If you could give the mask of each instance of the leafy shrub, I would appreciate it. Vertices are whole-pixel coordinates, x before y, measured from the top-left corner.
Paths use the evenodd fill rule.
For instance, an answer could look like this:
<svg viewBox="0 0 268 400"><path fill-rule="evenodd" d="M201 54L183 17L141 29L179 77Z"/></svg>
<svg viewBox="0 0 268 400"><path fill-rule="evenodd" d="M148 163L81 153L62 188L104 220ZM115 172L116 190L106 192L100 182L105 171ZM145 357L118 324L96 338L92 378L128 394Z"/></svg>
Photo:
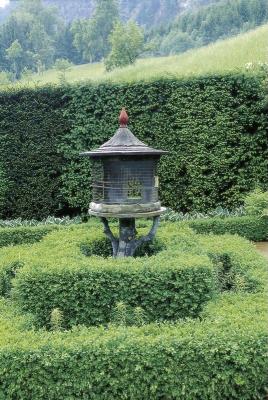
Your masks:
<svg viewBox="0 0 268 400"><path fill-rule="evenodd" d="M79 209L86 210L90 199L90 165L88 160L78 156L81 150L95 148L112 136L118 126L117 113L120 105L126 105L130 115L131 131L150 145L169 150L170 154L161 160L159 169L161 198L165 205L177 211L189 212L195 210L203 213L218 206L233 208L243 201L245 194L258 183L263 187L267 187L267 138L268 121L263 106L265 95L261 76L231 74L222 76L197 77L179 80L170 79L147 82L92 85L88 83L61 88L52 87L2 92L0 96L0 150L9 185L5 206L5 218L43 218L49 215L61 215Z"/></svg>
<svg viewBox="0 0 268 400"><path fill-rule="evenodd" d="M198 233L202 233L204 234L211 233L219 235L227 233L233 234L237 234L250 240L257 241L264 241L268 239L268 219L264 217L256 216L243 216L241 217L217 218L201 219L193 220L188 223L191 228Z"/></svg>
<svg viewBox="0 0 268 400"><path fill-rule="evenodd" d="M46 235L53 230L58 227L52 225L50 226L44 226L30 227L32 228L27 227L9 228L0 228L0 247L23 244L31 244L39 241Z"/></svg>
<svg viewBox="0 0 268 400"><path fill-rule="evenodd" d="M171 399L258 400L265 397L268 364L267 351L268 336L267 331L267 295L262 290L267 287L267 263L247 240L234 235L196 235L189 228L169 223L163 223L159 231L159 236L171 251L165 250L150 258L126 260L120 265L108 258L102 268L105 273L98 285L93 286L101 301L110 296L107 285L105 291L99 292L99 288L110 283L106 277L117 269L123 278L142 267L154 273L143 283L147 293L158 279L157 272L168 270L173 271L171 282L177 286L177 301L181 299L181 291L185 290L186 281L181 279L188 270L189 286L195 292L203 291L203 280L199 279L199 286L195 284L195 276L190 267L197 256L205 261L206 273L210 270L206 254L213 260L215 272L221 272L218 265L224 261L230 280L223 276L222 284L225 291L209 301L197 319L186 319L170 323L144 324L147 315L140 305L132 310L129 302L121 298L116 301L117 311L116 324L89 328L78 326L69 331L62 330L60 315L69 317L61 308L66 306L65 295L70 295L68 302L73 304L72 313L80 308L87 299L88 292L84 289L88 270L101 270L100 259L95 257L86 258L80 251L80 242L101 238L101 231L89 225L71 226L48 235L39 243L0 250L0 268L18 257L27 264L20 269L15 278L17 289L31 293L37 285L35 302L40 294L42 299L37 307L41 313L47 308L56 316L56 331L32 330L34 319L30 314L24 315L9 301L0 300L0 399L23 398L62 400L69 398L93 398L97 400L144 399ZM179 305L171 303L167 290L159 286L159 294L170 308ZM68 283L68 278L64 281L66 274L70 276L78 271L80 275L74 285ZM176 281L176 273L180 260L184 262L181 277ZM137 292L143 299L143 294L139 285L133 285L128 290ZM240 294L237 285L240 276L246 285ZM129 311L137 326L128 327ZM49 273L51 278L44 291L42 285ZM187 302L193 307L192 292L188 292ZM60 301L51 308L53 298ZM91 260L91 265L87 262L82 266L82 260ZM35 312L32 302L29 309ZM94 283L96 274L91 278ZM98 266L93 265L98 259ZM187 259L191 261L186 267Z"/></svg>
<svg viewBox="0 0 268 400"><path fill-rule="evenodd" d="M0 142L1 164L7 176L8 188L5 198L4 218L42 219L50 215L57 215L66 204L59 192L62 170L65 163L62 155L57 151L57 147L64 133L68 128L68 123L63 116L63 108L69 98L63 98L64 90L57 87L48 87L35 89L12 89L2 91L0 95Z"/></svg>
<svg viewBox="0 0 268 400"><path fill-rule="evenodd" d="M86 329L82 327L78 327L69 332L37 332L23 328L27 323L27 319L13 313L0 314L0 377L2 384L0 388L0 396L8 400L17 397L26 399L30 396L37 400L48 398L52 400L63 400L67 398L94 398L98 400L143 399L158 399L197 400L201 399L228 400L256 400L264 398L267 381L267 299L263 294L253 295L227 294L214 302L210 302L204 311L202 320L190 320L173 324L154 324L138 327L112 326Z"/></svg>
<svg viewBox="0 0 268 400"><path fill-rule="evenodd" d="M263 190L257 188L252 192L247 195L244 202L245 206L245 210L246 214L256 216L260 216L263 214L264 210L268 210L268 191L261 191Z"/></svg>
<svg viewBox="0 0 268 400"><path fill-rule="evenodd" d="M8 183L7 179L6 174L1 165L0 163L0 218L4 213L4 209L6 197L6 195L8 188Z"/></svg>
<svg viewBox="0 0 268 400"><path fill-rule="evenodd" d="M198 316L204 305L213 295L216 281L220 290L251 291L260 290L260 283L263 271L259 268L259 276L255 276L252 271L256 261L261 265L253 249L245 262L245 255L235 248L249 245L243 238L229 236L225 238L208 236L208 241L194 234L189 228L166 222L161 228L158 235L160 241L166 243L166 248L153 256L122 259L103 258L91 256L86 258L81 251L81 243L103 243L101 229L89 224L68 227L48 235L39 243L31 246L28 250L22 247L12 248L12 253L6 250L2 254L0 270L5 271L10 263L19 260L25 264L17 273L13 283L14 287L13 294L24 310L29 310L37 317L39 325L49 326L50 313L53 308L60 308L65 316L65 328L77 324L96 325L111 322L115 304L122 301L130 307L142 307L149 321L164 320ZM227 261L222 265L224 257ZM213 243L217 244L212 248Z"/></svg>
<svg viewBox="0 0 268 400"><path fill-rule="evenodd" d="M257 254L254 244L251 244L246 240L240 237L226 234L221 236L209 234L211 235L199 235L199 243L212 261L215 267L216 277L221 291L231 290L235 291L254 292L263 290L265 285L265 277L267 273L267 262L261 255Z"/></svg>
<svg viewBox="0 0 268 400"><path fill-rule="evenodd" d="M32 226L49 225L63 225L78 224L82 222L82 220L80 216L75 217L71 218L68 216L63 217L59 218L59 217L50 216L46 218L41 220L41 221L33 219L29 220L24 220L21 218L19 218L11 220L0 220L0 227L6 228L9 227L11 228L23 226L23 227L27 226L32 227Z"/></svg>
<svg viewBox="0 0 268 400"><path fill-rule="evenodd" d="M95 255L100 256L106 258L111 257L113 253L112 248L111 241L107 238L101 238L85 243L81 243L80 248L82 253L86 256L90 256ZM136 257L152 256L165 248L164 244L157 239L152 240L154 241L144 243L137 249L134 255Z"/></svg>
<svg viewBox="0 0 268 400"><path fill-rule="evenodd" d="M207 212L208 213L194 212L187 212L185 213L181 212L177 212L170 209L167 209L161 216L161 220L174 222L177 221L184 221L208 218L215 217L222 217L220 218L233 217L243 216L245 215L245 211L243 206L237 207L236 209L232 210L227 209L220 206L215 209Z"/></svg>
<svg viewBox="0 0 268 400"><path fill-rule="evenodd" d="M86 257L81 253L81 244L90 243L103 245L103 234L100 229L89 224L70 226L46 236L41 242L28 248L20 246L12 248L12 252L7 250L3 251L0 266L0 271L5 272L11 262L15 262L18 258L24 263L24 267L19 270L13 282L14 286L13 294L24 310L27 308L37 317L39 325L49 326L51 310L55 308L60 308L64 316L65 326L69 327L76 324L96 325L111 322L115 304L122 301L131 307L142 307L149 321L156 320L171 320L179 317L198 316L204 305L214 294L214 273L212 263L205 254L200 254L200 249L195 242L194 234L187 228L181 229L174 227L174 231L169 234L169 226L163 227L164 235L159 240L166 243L167 249L161 251L152 257L140 257L123 259L103 258L94 256ZM181 242L181 248L176 247Z"/></svg>

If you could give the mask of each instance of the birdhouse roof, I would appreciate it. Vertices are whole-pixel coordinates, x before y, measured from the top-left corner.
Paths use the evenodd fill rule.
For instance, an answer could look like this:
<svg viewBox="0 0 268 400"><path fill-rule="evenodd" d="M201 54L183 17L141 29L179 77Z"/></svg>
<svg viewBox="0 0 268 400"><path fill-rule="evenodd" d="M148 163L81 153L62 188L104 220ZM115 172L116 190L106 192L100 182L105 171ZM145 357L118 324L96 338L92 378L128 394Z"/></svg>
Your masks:
<svg viewBox="0 0 268 400"><path fill-rule="evenodd" d="M83 155L93 157L97 157L117 155L156 155L160 156L160 155L168 153L167 151L151 148L141 141L127 128L128 116L124 108L121 112L119 119L120 125L114 136L98 148L94 150L81 153Z"/></svg>

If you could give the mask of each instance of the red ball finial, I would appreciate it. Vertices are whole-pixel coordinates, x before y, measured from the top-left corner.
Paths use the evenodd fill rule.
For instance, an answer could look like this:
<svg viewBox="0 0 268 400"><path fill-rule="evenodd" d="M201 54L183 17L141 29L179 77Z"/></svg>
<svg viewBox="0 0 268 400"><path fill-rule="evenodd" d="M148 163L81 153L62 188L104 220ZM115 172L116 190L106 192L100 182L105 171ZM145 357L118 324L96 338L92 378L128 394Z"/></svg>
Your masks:
<svg viewBox="0 0 268 400"><path fill-rule="evenodd" d="M128 122L128 115L124 107L123 107L120 114L119 119L120 127L126 127Z"/></svg>

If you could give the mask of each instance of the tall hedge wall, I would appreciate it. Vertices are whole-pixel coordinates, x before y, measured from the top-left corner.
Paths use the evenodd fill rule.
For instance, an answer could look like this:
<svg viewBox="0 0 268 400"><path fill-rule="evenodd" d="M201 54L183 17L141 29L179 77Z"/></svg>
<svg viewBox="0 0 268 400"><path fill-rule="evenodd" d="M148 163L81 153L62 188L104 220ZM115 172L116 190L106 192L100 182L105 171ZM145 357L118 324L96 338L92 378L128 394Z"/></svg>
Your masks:
<svg viewBox="0 0 268 400"><path fill-rule="evenodd" d="M0 213L4 217L20 217L29 219L33 217L41 219L49 215L57 214L58 209L62 210L64 201L60 192L60 179L65 158L56 150L63 139L63 135L69 124L62 114L65 102L63 89L49 87L35 90L26 89L0 93L0 169L4 170L7 181L7 190L4 203Z"/></svg>
<svg viewBox="0 0 268 400"><path fill-rule="evenodd" d="M133 133L150 145L169 150L170 154L162 159L159 170L163 203L176 210L207 210L218 205L233 207L242 201L243 196L257 184L267 187L268 147L268 117L263 108L264 98L263 80L261 76L230 74L231 75L189 78L184 80L171 79L148 82L95 85L88 83L60 89L51 87L43 89L27 90L0 94L0 150L3 155L2 162L10 183L4 212L5 216L42 217L49 214L64 213L71 209L86 209L90 195L90 170L89 161L78 156L80 151L98 146L110 137L118 127L118 112L122 106L126 106L130 116L130 128Z"/></svg>

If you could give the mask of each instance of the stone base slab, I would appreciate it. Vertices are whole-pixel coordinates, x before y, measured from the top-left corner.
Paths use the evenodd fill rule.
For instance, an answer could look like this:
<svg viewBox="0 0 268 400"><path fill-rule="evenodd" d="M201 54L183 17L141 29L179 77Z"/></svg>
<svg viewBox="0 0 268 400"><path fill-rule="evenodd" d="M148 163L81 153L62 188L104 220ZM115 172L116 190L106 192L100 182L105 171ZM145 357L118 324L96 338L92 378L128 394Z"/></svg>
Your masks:
<svg viewBox="0 0 268 400"><path fill-rule="evenodd" d="M162 213L166 211L166 207L161 207L161 208L155 211L143 212L122 213L108 212L99 212L95 211L90 208L88 212L89 214L90 215L98 217L113 218L111 217L118 218L148 218L158 216L162 214Z"/></svg>

